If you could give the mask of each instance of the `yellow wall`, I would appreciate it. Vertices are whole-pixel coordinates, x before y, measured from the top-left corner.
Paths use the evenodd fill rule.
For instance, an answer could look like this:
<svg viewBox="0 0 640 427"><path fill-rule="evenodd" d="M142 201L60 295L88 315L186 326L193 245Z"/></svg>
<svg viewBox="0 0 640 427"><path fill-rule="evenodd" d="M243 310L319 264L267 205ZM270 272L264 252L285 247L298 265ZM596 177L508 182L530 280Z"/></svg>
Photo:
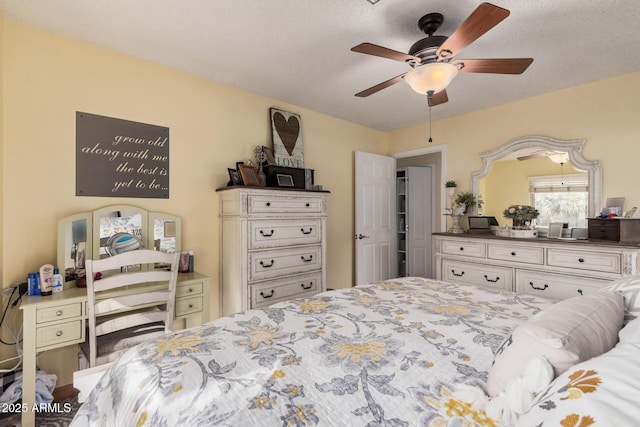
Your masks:
<svg viewBox="0 0 640 427"><path fill-rule="evenodd" d="M5 143L2 171L5 181L1 187L3 204L2 243L7 250L2 259L2 278L4 286L24 280L27 273L46 263L56 264L56 220L67 215L112 204L133 204L148 210L171 213L183 217L183 248L195 251L195 269L212 277L212 316L218 317L218 197L214 189L227 184L227 169L238 161L250 159L255 145L271 145L269 107L275 107L300 114L306 167L315 169L316 182L332 192L328 198L327 255L327 281L334 287L348 287L352 285L353 246L353 154L355 150L383 153L387 151L387 134L368 128L192 76L167 68L31 28L5 19L3 25L4 50L1 56L4 77L3 112L4 126L2 136ZM85 112L170 127L170 199L136 199L75 196L75 111ZM58 385L70 383L73 363L62 364L62 359L76 361L73 349L48 351L38 360L42 368L60 374Z"/></svg>
<svg viewBox="0 0 640 427"><path fill-rule="evenodd" d="M586 138L583 154L587 160L601 160L603 180L603 201L608 197L625 196L627 207L640 206L640 188L633 178L640 155L638 140L640 136L639 104L640 94L640 71L614 78L575 87L439 121L433 123L433 144L447 144L447 178L458 182L458 191L470 191L470 174L481 169L480 153L494 149L516 138L527 135L542 135L562 139ZM389 148L392 153L424 147L424 136L428 134L428 123L390 133ZM503 78L519 78L516 76L506 76Z"/></svg>
<svg viewBox="0 0 640 427"><path fill-rule="evenodd" d="M479 188L483 188L482 197L485 204L483 210L484 215L495 216L501 225L510 225L511 220L503 217L504 209L513 204L531 205L529 189L529 177L534 176L573 174L578 173L569 162L561 166L545 157L531 159L524 161L514 160L493 162L491 170L481 181Z"/></svg>

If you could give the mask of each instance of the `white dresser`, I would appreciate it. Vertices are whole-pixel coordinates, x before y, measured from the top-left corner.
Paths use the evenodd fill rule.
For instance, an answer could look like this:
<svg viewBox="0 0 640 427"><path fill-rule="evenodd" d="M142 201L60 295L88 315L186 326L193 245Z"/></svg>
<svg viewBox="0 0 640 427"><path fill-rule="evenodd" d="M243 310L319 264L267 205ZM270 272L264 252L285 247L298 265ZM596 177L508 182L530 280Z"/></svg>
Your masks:
<svg viewBox="0 0 640 427"><path fill-rule="evenodd" d="M264 307L280 301L313 295L325 290L326 250L326 198L329 192L271 188L240 187L218 188L221 243L220 249L221 293L221 311L224 316L252 308Z"/></svg>
<svg viewBox="0 0 640 427"><path fill-rule="evenodd" d="M434 241L434 268L436 272L436 279L452 282L496 287L524 294L538 295L556 299L563 299L593 292L613 280L637 273L638 247L582 241L572 241L553 239L522 239L504 238L493 236L455 235L444 233L435 233L433 237Z"/></svg>

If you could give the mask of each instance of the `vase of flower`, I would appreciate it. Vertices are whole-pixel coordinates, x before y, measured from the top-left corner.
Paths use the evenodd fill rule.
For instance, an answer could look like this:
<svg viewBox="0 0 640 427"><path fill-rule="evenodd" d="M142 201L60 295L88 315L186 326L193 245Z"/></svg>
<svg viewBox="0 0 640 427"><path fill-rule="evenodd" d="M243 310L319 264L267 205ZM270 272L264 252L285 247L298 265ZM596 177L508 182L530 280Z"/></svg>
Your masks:
<svg viewBox="0 0 640 427"><path fill-rule="evenodd" d="M528 238L537 237L537 232L532 225L532 221L539 216L539 212L535 207L527 205L510 205L503 213L504 217L512 219L512 228L510 231L510 236L515 237Z"/></svg>

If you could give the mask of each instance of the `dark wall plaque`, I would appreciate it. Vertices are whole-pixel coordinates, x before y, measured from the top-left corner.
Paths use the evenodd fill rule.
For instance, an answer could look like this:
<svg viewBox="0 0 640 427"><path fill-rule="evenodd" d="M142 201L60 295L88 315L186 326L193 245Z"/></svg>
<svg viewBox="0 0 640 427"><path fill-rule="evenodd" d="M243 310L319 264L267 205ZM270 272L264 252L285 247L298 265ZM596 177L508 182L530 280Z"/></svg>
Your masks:
<svg viewBox="0 0 640 427"><path fill-rule="evenodd" d="M169 198L169 128L81 112L76 112L76 196L155 198Z"/></svg>

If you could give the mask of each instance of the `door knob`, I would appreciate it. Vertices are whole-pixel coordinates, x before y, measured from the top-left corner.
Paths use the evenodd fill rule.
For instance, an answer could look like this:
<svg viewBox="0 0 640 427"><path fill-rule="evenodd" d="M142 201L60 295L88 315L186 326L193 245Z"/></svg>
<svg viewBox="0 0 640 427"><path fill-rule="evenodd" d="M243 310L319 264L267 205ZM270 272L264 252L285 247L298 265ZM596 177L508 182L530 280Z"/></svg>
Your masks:
<svg viewBox="0 0 640 427"><path fill-rule="evenodd" d="M368 238L370 237L362 234L357 234L356 237L356 239L363 239Z"/></svg>

